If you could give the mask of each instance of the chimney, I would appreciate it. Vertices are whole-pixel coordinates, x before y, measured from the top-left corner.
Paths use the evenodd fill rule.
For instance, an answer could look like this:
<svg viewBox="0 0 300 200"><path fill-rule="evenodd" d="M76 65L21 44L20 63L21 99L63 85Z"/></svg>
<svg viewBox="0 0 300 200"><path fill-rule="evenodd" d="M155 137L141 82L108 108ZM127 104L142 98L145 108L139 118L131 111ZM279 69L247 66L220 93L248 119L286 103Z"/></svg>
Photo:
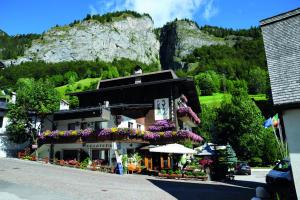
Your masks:
<svg viewBox="0 0 300 200"><path fill-rule="evenodd" d="M138 65L137 65L134 70L134 75L141 75L142 73L142 68ZM141 80L141 76L136 76L135 79L135 84L138 84L142 82Z"/></svg>
<svg viewBox="0 0 300 200"><path fill-rule="evenodd" d="M14 104L16 103L16 94L17 93L13 92L11 94L11 103Z"/></svg>
<svg viewBox="0 0 300 200"><path fill-rule="evenodd" d="M139 65L135 65L137 66L134 68L134 75L138 75L142 74L142 69Z"/></svg>
<svg viewBox="0 0 300 200"><path fill-rule="evenodd" d="M62 99L60 102L60 106L59 110L69 110L69 103L66 101Z"/></svg>

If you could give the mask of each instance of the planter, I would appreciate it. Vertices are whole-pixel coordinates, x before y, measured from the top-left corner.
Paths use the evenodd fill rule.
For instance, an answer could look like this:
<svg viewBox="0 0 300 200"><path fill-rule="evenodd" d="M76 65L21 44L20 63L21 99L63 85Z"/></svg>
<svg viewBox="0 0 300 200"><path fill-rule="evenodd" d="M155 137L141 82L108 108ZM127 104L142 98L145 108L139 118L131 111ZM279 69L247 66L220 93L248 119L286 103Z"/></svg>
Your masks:
<svg viewBox="0 0 300 200"><path fill-rule="evenodd" d="M206 176L201 176L187 175L182 176L185 178L192 179L196 179L204 181L207 181L208 179L208 177Z"/></svg>
<svg viewBox="0 0 300 200"><path fill-rule="evenodd" d="M59 165L64 166L65 165L65 161L64 160L60 160L59 163Z"/></svg>
<svg viewBox="0 0 300 200"><path fill-rule="evenodd" d="M159 173L158 176L161 177L168 177L170 175L166 174Z"/></svg>

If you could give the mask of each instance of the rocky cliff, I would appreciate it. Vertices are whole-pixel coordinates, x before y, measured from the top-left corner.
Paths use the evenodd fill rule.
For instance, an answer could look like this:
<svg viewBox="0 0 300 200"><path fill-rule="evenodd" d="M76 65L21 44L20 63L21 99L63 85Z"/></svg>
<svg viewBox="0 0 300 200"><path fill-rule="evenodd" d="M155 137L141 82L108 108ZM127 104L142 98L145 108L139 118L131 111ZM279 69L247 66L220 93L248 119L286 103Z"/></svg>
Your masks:
<svg viewBox="0 0 300 200"><path fill-rule="evenodd" d="M71 26L54 27L42 35L40 39L32 41L31 47L24 51L24 55L14 60L10 60L2 61L6 65L14 64L16 65L25 62L37 60L48 62L55 62L81 60L95 60L97 59L109 62L119 58L126 58L139 61L148 64L156 62L159 62L159 42L154 33L153 20L147 15L139 17L128 16L124 18L110 22L104 23L91 19L82 21Z"/></svg>
<svg viewBox="0 0 300 200"><path fill-rule="evenodd" d="M189 54L196 48L206 45L223 45L227 44L223 38L215 37L201 31L195 22L187 20L176 20L165 25L159 31L155 31L153 22L150 16L146 14L142 15L132 12L126 13L119 12L115 13L111 13L101 16L87 18L81 21L76 21L70 25L53 27L48 31L41 35L39 39L33 39L29 48L25 46L25 50L23 54L16 59L11 59L2 61L6 67L12 64L17 65L23 62L40 61L51 62L55 63L65 61L88 60L100 60L110 62L116 59L126 58L142 62L146 64L156 63L160 63L163 69L176 69L184 67L183 58Z"/></svg>
<svg viewBox="0 0 300 200"><path fill-rule="evenodd" d="M218 45L225 45L228 43L222 38L215 37L201 31L196 23L192 21L186 20L177 20L167 24L161 29L160 40L161 47L160 50L161 65L164 70L169 68L176 69L183 68L184 66L182 59L189 54L195 49L203 46Z"/></svg>

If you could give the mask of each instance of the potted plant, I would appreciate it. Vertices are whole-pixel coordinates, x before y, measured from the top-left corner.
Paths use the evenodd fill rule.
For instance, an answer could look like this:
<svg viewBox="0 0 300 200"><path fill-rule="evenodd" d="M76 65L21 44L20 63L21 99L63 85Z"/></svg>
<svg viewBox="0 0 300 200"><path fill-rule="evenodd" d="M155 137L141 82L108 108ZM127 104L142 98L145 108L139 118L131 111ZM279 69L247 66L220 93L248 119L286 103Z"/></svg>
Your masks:
<svg viewBox="0 0 300 200"><path fill-rule="evenodd" d="M184 177L189 178L193 178L193 173L190 171L188 171L184 173Z"/></svg>
<svg viewBox="0 0 300 200"><path fill-rule="evenodd" d="M182 177L182 174L180 170L176 170L173 175L173 177L180 178Z"/></svg>
<svg viewBox="0 0 300 200"><path fill-rule="evenodd" d="M167 177L167 171L166 170L162 170L159 172L159 176L162 177Z"/></svg>
<svg viewBox="0 0 300 200"><path fill-rule="evenodd" d="M59 160L59 164L62 166L66 165L65 164L65 161L63 160Z"/></svg>

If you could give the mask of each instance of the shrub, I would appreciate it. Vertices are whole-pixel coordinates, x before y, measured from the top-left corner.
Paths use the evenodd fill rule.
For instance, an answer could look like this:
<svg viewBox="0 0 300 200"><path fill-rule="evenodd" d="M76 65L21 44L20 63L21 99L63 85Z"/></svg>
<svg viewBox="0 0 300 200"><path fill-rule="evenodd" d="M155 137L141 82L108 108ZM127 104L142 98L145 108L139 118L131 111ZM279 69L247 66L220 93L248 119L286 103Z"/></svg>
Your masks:
<svg viewBox="0 0 300 200"><path fill-rule="evenodd" d="M165 170L161 170L160 173L163 174L167 174L167 171Z"/></svg>
<svg viewBox="0 0 300 200"><path fill-rule="evenodd" d="M254 157L250 159L250 165L253 166L262 166L262 159L258 157Z"/></svg>
<svg viewBox="0 0 300 200"><path fill-rule="evenodd" d="M194 172L193 175L196 176L205 176L206 175L205 172L200 171L198 172Z"/></svg>
<svg viewBox="0 0 300 200"><path fill-rule="evenodd" d="M181 174L181 171L180 170L176 170L175 173L175 174L179 175L177 174Z"/></svg>
<svg viewBox="0 0 300 200"><path fill-rule="evenodd" d="M84 161L80 163L80 168L82 169L86 169L89 164L90 159L88 156Z"/></svg>
<svg viewBox="0 0 300 200"><path fill-rule="evenodd" d="M168 170L168 174L170 175L175 173L174 172L173 170Z"/></svg>

